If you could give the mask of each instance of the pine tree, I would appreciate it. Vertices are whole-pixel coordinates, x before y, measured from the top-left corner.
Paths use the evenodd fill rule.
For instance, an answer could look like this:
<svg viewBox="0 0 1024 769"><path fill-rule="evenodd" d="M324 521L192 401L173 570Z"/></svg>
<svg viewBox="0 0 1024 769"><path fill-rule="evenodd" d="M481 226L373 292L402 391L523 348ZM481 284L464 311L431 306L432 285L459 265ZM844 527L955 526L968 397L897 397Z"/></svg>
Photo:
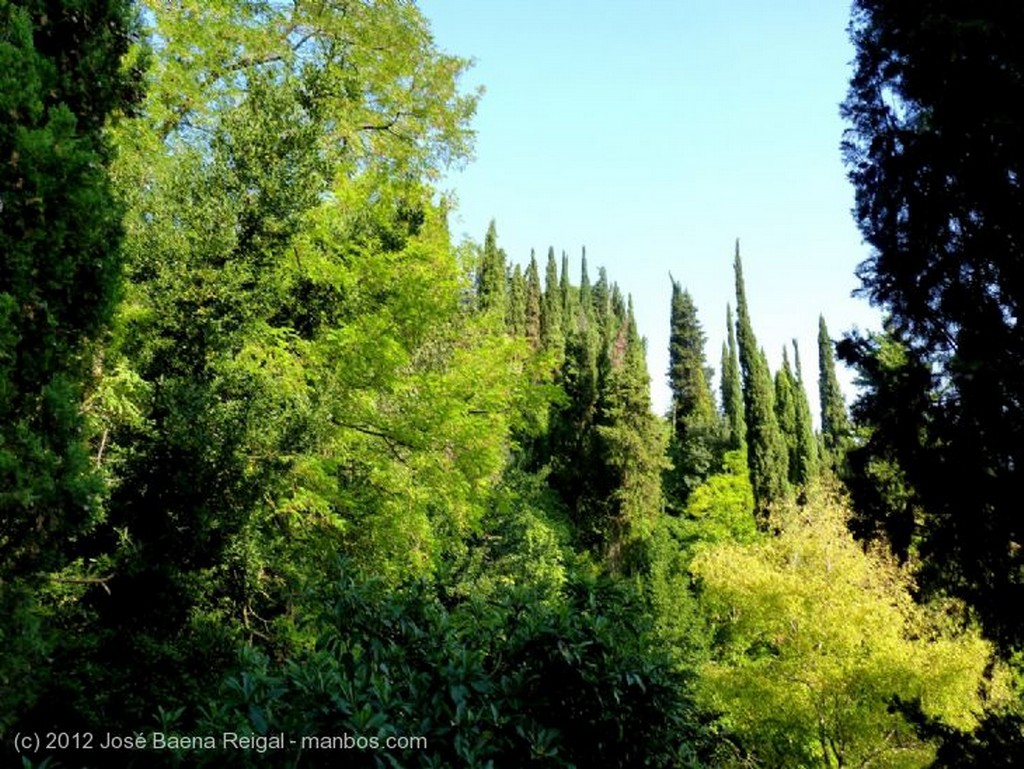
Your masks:
<svg viewBox="0 0 1024 769"><path fill-rule="evenodd" d="M476 285L479 308L484 311L495 309L504 319L507 305L506 287L508 283L506 254L497 245L496 222L492 218L487 231L476 277Z"/></svg>
<svg viewBox="0 0 1024 769"><path fill-rule="evenodd" d="M561 295L559 290L557 266L553 247L548 250L545 278L545 285L542 303L541 324L541 337L543 346L552 352L561 353L564 344Z"/></svg>
<svg viewBox="0 0 1024 769"><path fill-rule="evenodd" d="M823 443L823 461L835 471L842 465L843 457L849 442L850 428L845 405L836 374L832 342L823 316L819 316L818 348L819 358L819 386L821 427Z"/></svg>
<svg viewBox="0 0 1024 769"><path fill-rule="evenodd" d="M810 406L803 377L798 343L795 338L793 341L795 372L794 390L795 394L795 418L796 452L790 463L791 479L795 484L806 485L818 473L818 445L814 435Z"/></svg>
<svg viewBox="0 0 1024 769"><path fill-rule="evenodd" d="M743 391L747 430L748 461L757 509L763 514L771 503L783 499L787 490L788 460L784 441L775 415L773 385L765 356L758 348L752 326L746 299L738 241L737 240L734 265L737 299L737 338L739 358L743 379Z"/></svg>
<svg viewBox="0 0 1024 769"><path fill-rule="evenodd" d="M731 307L727 304L727 343L723 343L722 356L722 372L721 387L722 409L727 420L729 435L729 448L740 449L746 445L746 426L743 401L743 394L734 324Z"/></svg>
<svg viewBox="0 0 1024 769"><path fill-rule="evenodd" d="M538 266L535 255L531 249L531 259L527 270L526 285L525 334L534 349L539 349L541 344L542 322L542 303L541 290Z"/></svg>

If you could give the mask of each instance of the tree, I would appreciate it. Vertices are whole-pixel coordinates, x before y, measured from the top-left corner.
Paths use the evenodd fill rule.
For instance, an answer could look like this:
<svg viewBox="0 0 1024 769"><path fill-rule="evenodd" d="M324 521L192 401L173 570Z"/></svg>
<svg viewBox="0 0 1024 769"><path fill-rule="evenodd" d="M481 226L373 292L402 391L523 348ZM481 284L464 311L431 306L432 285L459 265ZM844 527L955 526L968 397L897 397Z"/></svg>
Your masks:
<svg viewBox="0 0 1024 769"><path fill-rule="evenodd" d="M99 448L89 446L90 426L82 410L95 385L95 369L102 368L102 346L121 287L121 212L108 177L112 151L105 123L132 110L137 99L138 75L121 68L134 32L129 5L118 0L59 3L33 1L0 4L0 228L0 448L0 634L5 651L0 666L0 679L8 683L0 697L0 735L43 685L51 640L43 636L36 594L79 554L81 540L101 518L104 490L96 467Z"/></svg>
<svg viewBox="0 0 1024 769"><path fill-rule="evenodd" d="M818 347L820 413L824 460L834 471L842 465L851 435L851 431L842 394L836 373L832 342L823 316L819 316Z"/></svg>
<svg viewBox="0 0 1024 769"><path fill-rule="evenodd" d="M797 450L795 377L790 366L787 350L784 346L782 367L777 371L774 380L775 402L775 413L787 452L788 479L793 484L796 471Z"/></svg>
<svg viewBox="0 0 1024 769"><path fill-rule="evenodd" d="M487 230L476 278L478 305L484 311L495 309L503 318L507 308L507 261L504 251L497 246L496 223L492 218Z"/></svg>
<svg viewBox="0 0 1024 769"><path fill-rule="evenodd" d="M770 504L783 498L787 490L788 461L785 443L775 415L773 386L765 355L757 346L747 305L739 249L737 240L734 264L737 300L737 336L739 360L743 378L743 398L747 432L748 460L757 509L763 514Z"/></svg>
<svg viewBox="0 0 1024 769"><path fill-rule="evenodd" d="M743 403L743 394L734 324L731 307L727 304L727 343L723 343L722 355L721 404L729 427L729 444L731 448L738 449L746 445L746 426Z"/></svg>
<svg viewBox="0 0 1024 769"><path fill-rule="evenodd" d="M541 335L543 344L546 349L560 354L564 345L562 311L562 301L558 281L558 270L553 248L549 248L547 258L541 318Z"/></svg>
<svg viewBox="0 0 1024 769"><path fill-rule="evenodd" d="M794 426L796 437L795 456L790 459L791 480L798 485L806 485L818 473L818 449L814 434L809 402L803 378L799 349L797 340L793 339L795 370L794 390L795 398L795 421Z"/></svg>
<svg viewBox="0 0 1024 769"><path fill-rule="evenodd" d="M531 249L531 259L527 269L526 286L526 336L534 350L539 348L542 341L543 317L543 303L539 273L537 262L534 254Z"/></svg>
<svg viewBox="0 0 1024 769"><path fill-rule="evenodd" d="M506 326L509 333L518 337L525 337L527 324L527 284L520 264L515 264L509 281L508 302L508 314L506 320Z"/></svg>
<svg viewBox="0 0 1024 769"><path fill-rule="evenodd" d="M907 454L908 439L898 451L898 461L922 500L926 514L922 521L928 556L942 573L938 584L965 596L980 610L991 632L1014 644L1024 641L1024 618L1009 608L1024 601L1024 532L1017 499L1024 479L1024 330L1019 322L1024 294L1024 187L1024 130L1012 107L1024 94L1024 8L1014 3L991 3L978 7L942 2L907 4L883 0L857 1L850 30L856 49L855 69L843 111L849 126L844 147L849 175L856 191L855 217L872 254L859 268L863 294L886 311L893 336L905 348L909 367L924 366L934 377L926 413L929 430L924 443Z"/></svg>
<svg viewBox="0 0 1024 769"><path fill-rule="evenodd" d="M721 426L709 383L710 375L704 353L705 336L697 317L696 308L688 291L683 290L678 282L672 279L668 376L672 399L672 434L669 451L674 467L667 474L667 488L673 504L682 507L693 489L705 480L715 468L721 443Z"/></svg>
<svg viewBox="0 0 1024 769"><path fill-rule="evenodd" d="M971 731L981 713L985 671L993 649L976 631L951 624L942 607L923 607L914 602L912 580L892 560L861 548L847 530L848 511L832 494L819 492L804 506L790 504L772 515L772 528L779 533L747 544L725 541L697 553L692 569L702 588L702 601L718 638L711 662L702 669L699 689L705 704L723 712L741 738L741 744L768 766L856 766L925 767L934 758L936 745L919 737L897 702L917 703L926 714L956 731Z"/></svg>

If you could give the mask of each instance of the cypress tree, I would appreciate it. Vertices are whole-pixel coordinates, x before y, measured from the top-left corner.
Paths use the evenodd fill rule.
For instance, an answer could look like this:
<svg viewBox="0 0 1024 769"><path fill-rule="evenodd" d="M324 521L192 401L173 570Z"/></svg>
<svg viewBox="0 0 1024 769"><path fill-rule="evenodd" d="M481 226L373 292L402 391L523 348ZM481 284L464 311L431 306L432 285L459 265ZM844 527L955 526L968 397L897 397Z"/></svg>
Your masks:
<svg viewBox="0 0 1024 769"><path fill-rule="evenodd" d="M568 254L563 250L562 255L560 282L560 295L562 307L563 329L563 335L566 339L575 327L577 320L574 305L574 299L573 288L570 283Z"/></svg>
<svg viewBox="0 0 1024 769"><path fill-rule="evenodd" d="M670 276L672 283L668 379L672 396L672 433L669 448L673 468L666 477L666 494L671 507L682 509L694 488L705 480L714 468L721 444L720 420L715 409L704 352L705 336L698 319L692 297Z"/></svg>
<svg viewBox="0 0 1024 769"><path fill-rule="evenodd" d="M765 356L757 347L746 299L738 241L737 240L734 265L737 299L737 337L739 360L743 378L743 391L747 430L748 462L757 509L763 513L771 503L782 498L787 490L788 461L785 444L775 414L773 384Z"/></svg>
<svg viewBox="0 0 1024 769"><path fill-rule="evenodd" d="M697 312L691 296L678 282L672 279L672 295L670 320L669 365L668 374L676 432L680 434L683 420L689 417L696 417L709 422L714 415L714 402L707 376L707 367L704 353L705 335L697 317Z"/></svg>
<svg viewBox="0 0 1024 769"><path fill-rule="evenodd" d="M795 381L794 388L796 409L795 414L796 449L795 462L791 460L790 466L792 482L805 486L818 473L818 449L814 434L809 402L803 377L799 349L797 340L793 339L795 371Z"/></svg>
<svg viewBox="0 0 1024 769"><path fill-rule="evenodd" d="M783 348L783 365L775 374L775 412L786 447L787 457L788 478L791 483L795 483L795 477L797 473L797 449L795 377L790 366L787 349Z"/></svg>
<svg viewBox="0 0 1024 769"><path fill-rule="evenodd" d="M526 299L525 330L526 336L534 349L539 349L541 342L542 318L542 300L538 265L534 254L532 250L526 278Z"/></svg>
<svg viewBox="0 0 1024 769"><path fill-rule="evenodd" d="M581 276L579 290L579 305L577 309L577 324L579 327L592 326L594 318L594 310L593 289L589 277L585 246L582 250L581 263Z"/></svg>
<svg viewBox="0 0 1024 769"><path fill-rule="evenodd" d="M476 277L478 304L481 311L496 310L504 319L507 305L506 285L507 279L506 253L497 246L496 222L492 219L486 233L480 262Z"/></svg>
<svg viewBox="0 0 1024 769"><path fill-rule="evenodd" d="M562 310L562 301L558 283L557 265L553 248L549 248L547 259L541 318L541 337L543 346L548 350L561 353L564 344Z"/></svg>
<svg viewBox="0 0 1024 769"><path fill-rule="evenodd" d="M723 343L722 356L722 371L721 388L722 408L727 421L730 449L740 449L746 445L746 427L744 411L742 386L734 324L732 315L731 306L727 305L727 343Z"/></svg>
<svg viewBox="0 0 1024 769"><path fill-rule="evenodd" d="M602 351L609 369L599 392L597 459L604 504L596 506L604 518L599 523L606 558L614 570L629 570L642 559L640 550L653 530L654 523L662 508L661 473L665 466L663 439L658 420L651 411L649 376L644 344L637 331L631 300L622 308L621 293L613 286L610 299L611 343Z"/></svg>
<svg viewBox="0 0 1024 769"><path fill-rule="evenodd" d="M521 266L516 263L509 282L509 297L506 320L506 327L509 333L516 337L526 337L527 303L527 284Z"/></svg>
<svg viewBox="0 0 1024 769"><path fill-rule="evenodd" d="M823 460L834 470L840 466L849 440L850 428L845 405L836 374L832 343L823 315L819 315L818 345L819 361L819 390L821 414L821 426L823 445Z"/></svg>

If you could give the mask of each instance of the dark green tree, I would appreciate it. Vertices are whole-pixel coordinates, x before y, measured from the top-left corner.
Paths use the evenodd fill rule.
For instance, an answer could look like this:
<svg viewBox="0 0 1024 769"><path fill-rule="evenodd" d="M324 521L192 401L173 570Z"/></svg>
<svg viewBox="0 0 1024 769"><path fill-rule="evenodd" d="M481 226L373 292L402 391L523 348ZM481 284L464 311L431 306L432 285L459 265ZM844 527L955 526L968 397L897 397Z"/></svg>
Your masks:
<svg viewBox="0 0 1024 769"><path fill-rule="evenodd" d="M485 311L493 309L500 313L500 317L504 317L507 305L507 260L504 251L498 247L496 225L492 218L487 230L476 276L476 286L479 308Z"/></svg>
<svg viewBox="0 0 1024 769"><path fill-rule="evenodd" d="M526 336L527 320L527 284L520 265L516 264L509 279L506 327L509 333L520 338Z"/></svg>
<svg viewBox="0 0 1024 769"><path fill-rule="evenodd" d="M787 490L788 462L785 441L779 428L774 405L774 388L765 356L758 347L752 326L746 297L738 241L737 241L734 261L737 301L737 336L739 360L743 378L743 393L747 432L748 460L757 509L763 514L770 504L783 498Z"/></svg>
<svg viewBox="0 0 1024 769"><path fill-rule="evenodd" d="M1016 608L1024 602L1024 529L1019 500L1024 477L1024 332L1020 319L1024 293L1024 127L1015 110L1024 95L1024 7L1017 3L986 3L980 6L935 0L910 4L887 0L857 0L850 29L856 49L855 70L842 111L849 125L845 146L847 165L856 192L855 217L872 254L858 269L864 295L887 312L890 332L905 351L906 378L927 370L935 376L921 405L927 432L914 436L890 436L892 449L923 505L922 530L926 563L933 565L937 584L967 599L980 613L990 633L1006 642L1024 643L1024 616ZM854 343L844 357L870 376L872 346ZM902 377L892 375L871 381L879 398Z"/></svg>
<svg viewBox="0 0 1024 769"><path fill-rule="evenodd" d="M526 336L534 349L539 349L542 339L543 319L542 294L538 266L535 255L531 249L531 257L526 276L526 305L525 309L526 329Z"/></svg>
<svg viewBox="0 0 1024 769"><path fill-rule="evenodd" d="M606 491L600 511L604 519L596 522L600 533L605 557L614 570L630 570L640 565L644 558L643 552L662 508L661 475L665 467L663 434L659 421L651 410L650 379L647 369L645 346L637 331L631 299L620 316L621 294L614 286L611 293L613 337L601 356L609 363L598 397L598 459L601 475Z"/></svg>
<svg viewBox="0 0 1024 769"><path fill-rule="evenodd" d="M775 407L776 417L786 446L787 454L788 479L791 483L795 482L797 458L797 446L795 377L789 362L788 351L784 347L782 366L776 373L774 381L775 393Z"/></svg>
<svg viewBox="0 0 1024 769"><path fill-rule="evenodd" d="M541 333L542 343L546 349L560 353L564 345L562 310L562 300L558 280L558 270L553 247L548 249L541 317Z"/></svg>
<svg viewBox="0 0 1024 769"><path fill-rule="evenodd" d="M728 439L730 448L738 449L746 445L746 425L744 412L742 382L731 306L727 305L727 342L723 344L722 355L721 402L728 428Z"/></svg>
<svg viewBox="0 0 1024 769"><path fill-rule="evenodd" d="M36 606L36 594L80 552L81 540L101 516L104 489L88 444L84 399L103 363L101 349L118 295L121 275L122 209L113 196L108 171L113 154L104 130L105 121L132 110L138 79L120 67L132 37L130 3L113 0L86 0L76 3L31 1L0 4L0 204L0 634L4 650L0 660L0 735L45 683L49 645Z"/></svg>
<svg viewBox="0 0 1024 769"><path fill-rule="evenodd" d="M668 379L672 396L671 407L672 434L669 446L669 454L674 467L666 473L666 493L672 506L682 510L691 492L715 470L721 447L721 422L716 410L710 384L710 370L707 366L704 349L706 339L691 296L672 276Z"/></svg>
<svg viewBox="0 0 1024 769"><path fill-rule="evenodd" d="M851 435L851 430L845 404L836 373L832 342L823 316L819 316L818 344L820 413L823 450L823 459L826 465L834 470L841 468Z"/></svg>
<svg viewBox="0 0 1024 769"><path fill-rule="evenodd" d="M818 474L818 446L814 433L810 406L803 377L798 342L794 338L793 343L795 370L794 390L795 400L795 427L796 443L795 456L791 457L790 470L792 482L799 485L805 485Z"/></svg>
<svg viewBox="0 0 1024 769"><path fill-rule="evenodd" d="M574 328L577 321L575 304L578 297L571 283L569 275L569 262L568 255L564 250L562 253L560 281L559 285L562 307L563 329L563 338L567 338Z"/></svg>

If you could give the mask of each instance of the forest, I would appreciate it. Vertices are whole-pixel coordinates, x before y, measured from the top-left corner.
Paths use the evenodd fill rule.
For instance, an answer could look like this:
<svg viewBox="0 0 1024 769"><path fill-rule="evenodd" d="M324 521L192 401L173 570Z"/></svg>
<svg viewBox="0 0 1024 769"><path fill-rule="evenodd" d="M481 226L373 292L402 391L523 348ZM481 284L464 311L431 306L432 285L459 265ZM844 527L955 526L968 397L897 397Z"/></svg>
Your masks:
<svg viewBox="0 0 1024 769"><path fill-rule="evenodd" d="M1024 97L1024 5L1011 2L854 0L849 29L856 51L845 101L843 152L865 248L858 291L885 314L881 331L848 333L819 321L816 371L805 371L795 341L773 373L748 306L740 241L732 254L736 301L720 311L728 332L714 371L683 266L664 286L671 313L669 371L650 372L631 297L585 254L507 255L494 221L479 242L452 239L442 173L471 161L478 94L459 85L471 61L441 51L412 0L0 0L0 764L6 767L604 767L779 768L1024 766L1024 476L1024 189L1024 123L1012 113ZM672 407L660 416L651 408L650 377L668 376ZM847 407L835 369L841 361L857 372L858 396ZM816 376L820 401L808 401L807 378Z"/></svg>

